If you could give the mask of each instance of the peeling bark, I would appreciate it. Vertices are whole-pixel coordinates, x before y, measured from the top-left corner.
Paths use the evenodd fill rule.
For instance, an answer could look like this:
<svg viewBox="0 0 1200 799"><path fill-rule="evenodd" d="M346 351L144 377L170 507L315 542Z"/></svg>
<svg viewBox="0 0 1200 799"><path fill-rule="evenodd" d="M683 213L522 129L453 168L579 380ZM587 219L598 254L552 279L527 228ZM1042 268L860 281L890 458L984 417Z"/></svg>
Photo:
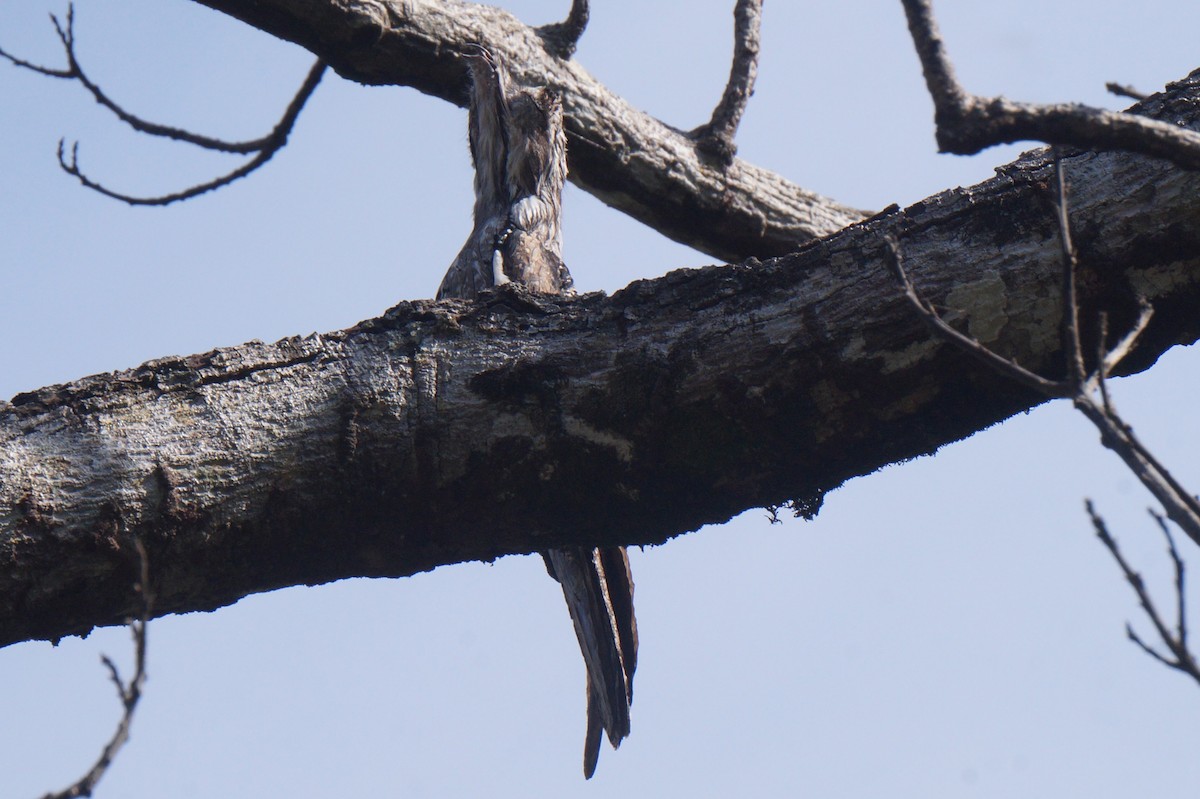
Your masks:
<svg viewBox="0 0 1200 799"><path fill-rule="evenodd" d="M902 211L893 210L773 261L681 271L604 296L538 297L508 286L477 302L409 302L350 330L154 361L134 370L43 389L0 404L0 643L66 636L122 621L137 609L135 535L149 550L156 614L216 608L250 593L353 576L401 576L451 563L570 545L650 545L753 507L790 501L814 511L824 493L851 477L938 449L1040 401L933 338L894 282L884 258L884 233L900 239L911 276L945 316L995 350L1049 375L1061 373L1059 255L1047 159L1034 153L979 186L942 193ZM1107 310L1114 336L1137 315L1136 294L1153 302L1158 312L1128 366L1145 369L1165 348L1200 337L1200 177L1152 159L1124 154L1077 153L1067 159L1073 223L1080 244L1083 319ZM1159 118L1193 123L1200 114L1200 72L1147 106Z"/></svg>

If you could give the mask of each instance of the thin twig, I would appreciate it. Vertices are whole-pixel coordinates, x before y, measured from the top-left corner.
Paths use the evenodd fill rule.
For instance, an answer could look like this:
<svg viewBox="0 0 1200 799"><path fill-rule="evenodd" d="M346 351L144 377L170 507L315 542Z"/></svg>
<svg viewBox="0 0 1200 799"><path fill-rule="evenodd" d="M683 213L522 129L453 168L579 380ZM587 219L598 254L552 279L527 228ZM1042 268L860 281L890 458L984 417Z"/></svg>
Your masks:
<svg viewBox="0 0 1200 799"><path fill-rule="evenodd" d="M938 145L943 153L974 154L992 145L1026 140L1099 149L1125 150L1166 159L1185 169L1200 169L1200 134L1175 125L1127 113L1115 112L1075 104L1043 105L1014 102L1001 97L983 97L970 94L957 81L933 17L931 0L902 0L909 27L934 105Z"/></svg>
<svg viewBox="0 0 1200 799"><path fill-rule="evenodd" d="M1148 99L1149 95L1140 91L1129 85L1112 82L1106 82L1105 87L1108 92L1114 95L1127 98L1139 102Z"/></svg>
<svg viewBox="0 0 1200 799"><path fill-rule="evenodd" d="M940 336L1001 374L1050 398L1068 398L1099 430L1102 444L1116 453L1163 507L1168 517L1200 546L1200 501L1186 490L1140 441L1116 412L1109 397L1105 380L1109 368L1128 354L1141 330L1148 324L1151 312L1145 304L1133 329L1122 338L1116 348L1098 356L1096 370L1090 374L1084 373L1078 306L1074 274L1077 268L1077 258L1071 238L1068 204L1059 152L1054 150L1058 186L1057 217L1059 223L1064 293L1062 345L1068 360L1069 379L1061 381L1051 381L1029 371L956 330L944 321L929 302L920 297L905 270L899 243L889 235L886 241L891 267L911 303ZM1108 332L1104 329L1099 345L1102 349ZM1101 395L1099 403L1093 395L1096 391Z"/></svg>
<svg viewBox="0 0 1200 799"><path fill-rule="evenodd" d="M1174 477L1141 442L1110 405L1106 408L1096 402L1090 396L1082 395L1074 399L1075 406L1100 430L1102 444L1117 454L1140 481L1162 506L1168 518L1174 522L1200 547L1200 504Z"/></svg>
<svg viewBox="0 0 1200 799"><path fill-rule="evenodd" d="M1138 296L1139 312L1138 318L1128 332L1104 356L1102 360L1105 375L1109 374L1128 356L1147 327L1153 316L1153 308L1144 297Z"/></svg>
<svg viewBox="0 0 1200 799"><path fill-rule="evenodd" d="M588 0L572 0L571 8L566 19L562 21L545 25L537 29L547 48L559 58L568 59L574 55L579 41L589 22L590 12Z"/></svg>
<svg viewBox="0 0 1200 799"><path fill-rule="evenodd" d="M102 662L115 686L123 708L122 716L113 735L103 749L97 761L83 777L62 791L46 794L42 799L73 799L91 796L98 783L128 740L133 717L142 695L142 691L146 678L146 635L153 602L153 595L150 587L149 564L145 548L140 539L134 538L133 543L140 561L139 581L134 586L141 598L141 617L130 621L129 625L135 644L135 669L133 678L127 683L123 681L115 664L106 656L102 656Z"/></svg>
<svg viewBox="0 0 1200 799"><path fill-rule="evenodd" d="M1147 654L1168 667L1186 673L1200 684L1200 666L1187 647L1185 604L1185 569L1169 530L1161 517L1151 513L1159 523L1168 541L1168 548L1174 564L1177 616L1176 633L1172 634L1157 609L1145 586L1143 578L1131 567L1108 530L1103 518L1098 515L1091 501L1087 500L1084 505L1098 537L1115 559L1127 580L1137 594L1140 605L1154 627L1160 640L1170 653L1171 657L1165 656L1144 642L1127 622L1126 627L1127 637Z"/></svg>
<svg viewBox="0 0 1200 799"><path fill-rule="evenodd" d="M1065 175L1058 147L1051 147L1055 170L1056 206L1063 271L1063 323L1062 339L1065 346L1070 380L1074 386L1082 386L1086 378L1079 324L1079 306L1076 288L1077 257L1071 237Z"/></svg>
<svg viewBox="0 0 1200 799"><path fill-rule="evenodd" d="M931 304L918 293L903 264L903 256L898 240L889 234L885 239L889 265L909 300L922 317L942 338L999 373L1049 398L1062 398L1071 396L1070 385L1065 382L1048 380L997 354L973 338L960 332L948 324Z"/></svg>
<svg viewBox="0 0 1200 799"><path fill-rule="evenodd" d="M320 59L312 66L305 80L273 130L265 136L249 141L233 142L201 135L182 129L150 122L130 113L112 99L85 73L78 60L75 50L73 5L68 5L65 26L56 15L50 15L57 34L63 45L68 65L66 69L57 70L22 60L0 49L0 56L20 67L51 77L76 80L91 93L95 100L136 131L187 143L212 151L235 154L257 154L249 162L226 175L175 193L154 197L136 197L111 190L84 174L78 164L78 143L72 145L70 159L65 155L65 141L60 140L58 150L59 166L67 173L76 177L85 187L132 205L165 205L190 198L227 185L259 168L284 147L301 111L323 76L326 66Z"/></svg>
<svg viewBox="0 0 1200 799"><path fill-rule="evenodd" d="M737 151L734 139L756 80L760 41L762 0L737 0L734 12L734 50L728 82L720 101L715 108L710 121L691 132L700 151L715 158L724 166L730 166Z"/></svg>
<svg viewBox="0 0 1200 799"><path fill-rule="evenodd" d="M1181 648L1187 651L1186 596L1186 569L1166 520L1163 516L1150 509L1149 513L1164 534L1168 544L1168 552L1173 564L1174 580L1177 602L1177 614L1176 639L1179 643Z"/></svg>

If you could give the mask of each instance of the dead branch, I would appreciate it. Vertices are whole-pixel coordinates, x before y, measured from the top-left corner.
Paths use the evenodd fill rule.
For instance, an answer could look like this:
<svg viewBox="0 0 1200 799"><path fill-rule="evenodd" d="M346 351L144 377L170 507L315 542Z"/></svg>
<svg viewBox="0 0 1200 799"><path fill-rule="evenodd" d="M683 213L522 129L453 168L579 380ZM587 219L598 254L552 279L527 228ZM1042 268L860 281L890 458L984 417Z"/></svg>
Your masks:
<svg viewBox="0 0 1200 799"><path fill-rule="evenodd" d="M563 21L542 26L536 30L546 43L548 50L561 59L569 59L573 56L579 41L589 21L590 13L588 0L572 0L572 5L567 18Z"/></svg>
<svg viewBox="0 0 1200 799"><path fill-rule="evenodd" d="M973 338L959 331L945 321L933 305L920 295L905 268L902 248L894 235L889 233L885 237L888 264L893 274L903 289L907 298L924 320L945 340L950 342L967 354L1004 376L1050 398L1063 398L1071 395L1068 382L1049 380L994 352Z"/></svg>
<svg viewBox="0 0 1200 799"><path fill-rule="evenodd" d="M1149 95L1136 89L1129 85L1109 81L1105 84L1106 90L1112 94L1139 102L1146 100Z"/></svg>
<svg viewBox="0 0 1200 799"><path fill-rule="evenodd" d="M249 141L231 142L148 121L130 113L106 94L97 83L90 79L78 61L75 49L73 4L68 4L65 26L53 13L51 19L65 52L67 63L66 69L57 70L32 63L16 57L0 48L0 56L17 66L51 77L75 80L88 90L99 104L110 110L123 122L136 131L187 143L211 151L235 154L257 153L249 162L225 175L175 193L153 197L138 197L114 191L87 176L78 164L78 142L72 145L69 159L66 154L65 140L60 140L57 153L60 166L64 171L78 179L83 186L109 197L134 205L161 206L188 199L229 184L263 166L284 146L304 106L323 76L326 66L320 59L315 63L274 129L265 136Z"/></svg>
<svg viewBox="0 0 1200 799"><path fill-rule="evenodd" d="M983 97L970 94L958 83L933 16L931 0L902 0L911 33L935 107L936 134L940 150L947 153L974 154L992 145L1027 140L1097 149L1119 149L1164 158L1183 168L1200 170L1200 135L1172 124L1127 113L1115 112L1074 104L1043 105L1015 102L1002 97Z"/></svg>
<svg viewBox="0 0 1200 799"><path fill-rule="evenodd" d="M1099 430L1102 444L1115 452L1162 505L1168 516L1196 543L1200 546L1200 501L1181 486L1171 474L1135 436L1130 426L1118 415L1106 386L1108 374L1131 352L1151 319L1152 309L1145 299L1139 296L1140 314L1131 329L1112 348L1107 348L1108 328L1107 317L1101 314L1094 372L1086 369L1080 330L1080 306L1076 282L1078 258L1071 234L1064 169L1058 149L1054 148L1056 211L1062 269L1063 313L1061 335L1068 376L1062 380L1048 380L999 355L946 323L930 302L923 299L906 273L898 242L891 236L886 238L892 270L911 304L940 337L986 364L998 373L1049 398L1068 398ZM1171 656L1167 658L1148 645L1127 625L1127 635L1142 650L1164 664L1185 673L1200 682L1200 669L1187 647L1184 583L1184 566L1164 519L1151 511L1166 536L1176 575L1177 617L1176 633L1169 632L1146 590L1142 579L1128 564L1089 499L1085 506L1098 536L1114 556Z"/></svg>
<svg viewBox="0 0 1200 799"><path fill-rule="evenodd" d="M1164 655L1146 643L1134 630L1130 624L1126 624L1126 636L1144 652L1167 667L1180 671L1200 684L1200 667L1194 654L1189 651L1187 640L1185 573L1185 565L1178 551L1165 519L1152 511L1150 512L1166 538L1174 569L1174 584L1176 599L1176 621L1174 633L1168 628L1147 589L1143 578L1130 565L1123 555L1101 516L1096 512L1092 502L1088 499L1084 505L1098 537L1116 560L1123 574L1137 595L1140 604L1170 656Z"/></svg>
<svg viewBox="0 0 1200 799"><path fill-rule="evenodd" d="M1077 256L1071 237L1064 171L1058 151L1054 149L1056 200L1062 270L1063 304L1062 346L1067 360L1068 376L1060 381L1047 379L992 351L971 337L959 332L943 320L934 307L920 296L906 272L899 244L893 237L887 239L891 270L913 306L938 335L1000 374L1050 398L1068 398L1099 430L1102 444L1116 453L1162 505L1168 517L1200 546L1200 501L1181 486L1173 476L1134 435L1132 429L1116 412L1106 386L1107 375L1134 349L1140 334L1148 325L1152 311L1145 299L1138 297L1142 309L1137 321L1126 335L1112 348L1106 348L1107 321L1100 325L1103 334L1098 344L1100 350L1094 372L1087 372L1083 359L1076 287Z"/></svg>
<svg viewBox="0 0 1200 799"><path fill-rule="evenodd" d="M1044 202L1053 164L1032 154L981 185L945 193L846 230L782 260L675 272L619 292L559 300L500 291L476 304L413 302L350 330L161 360L137 369L19 395L0 409L0 542L0 626L0 643L78 634L137 613L113 572L123 566L93 544L118 516L137 526L169 584L157 589L156 614L215 608L257 591L357 576L401 576L447 564L562 546L652 544L753 507L784 503L814 513L825 490L883 465L927 453L1040 402L1043 395L998 379L986 369L964 369L960 353L936 340L898 292L879 243L885 230L899 232L922 285L960 285L993 270L1009 288L1002 336L1021 365L1046 374L1061 357L1059 320L1043 313L1041 300L1062 284L1062 267ZM1144 293L1166 310L1200 303L1200 175L1123 152L1072 156L1086 180L1073 192L1072 221L1094 231L1088 246L1098 290L1119 306ZM1163 310L1123 369L1144 369L1167 347L1196 339L1193 317ZM1200 94L1199 74L1162 101L1173 108ZM999 253L992 237L977 234L998 219L1016 233ZM960 305L971 318L987 298L972 293ZM120 431L98 441L93 430ZM1114 214L1129 224L1103 225Z"/></svg>
<svg viewBox="0 0 1200 799"><path fill-rule="evenodd" d="M301 45L328 63L340 76L368 85L404 85L462 106L466 103L464 64L458 55L465 40L478 42L511 66L517 82L547 86L562 94L568 142L569 180L605 203L670 238L728 262L783 255L871 215L830 200L751 163L738 160L735 169L720 170L698 152L692 138L637 109L596 80L578 63L566 61L547 49L544 38L504 9L471 3L445 3L438 0L404 0L402 14L385 14L388 4L281 0L196 0L278 38Z"/></svg>
<svg viewBox="0 0 1200 799"><path fill-rule="evenodd" d="M734 52L728 81L721 99L715 108L710 121L690 133L700 151L715 159L724 167L732 165L737 149L734 139L756 79L760 40L762 0L738 0L734 12Z"/></svg>
<svg viewBox="0 0 1200 799"><path fill-rule="evenodd" d="M98 759L88 772L65 790L44 795L43 799L73 799L91 796L95 788L128 740L134 714L141 698L146 676L146 632L152 609L153 595L150 587L148 557L142 541L135 537L132 542L139 559L139 581L133 586L140 597L142 610L139 618L128 621L135 645L135 668L133 678L127 683L123 681L114 662L106 656L102 656L102 661L116 689L124 711L113 735L103 749Z"/></svg>

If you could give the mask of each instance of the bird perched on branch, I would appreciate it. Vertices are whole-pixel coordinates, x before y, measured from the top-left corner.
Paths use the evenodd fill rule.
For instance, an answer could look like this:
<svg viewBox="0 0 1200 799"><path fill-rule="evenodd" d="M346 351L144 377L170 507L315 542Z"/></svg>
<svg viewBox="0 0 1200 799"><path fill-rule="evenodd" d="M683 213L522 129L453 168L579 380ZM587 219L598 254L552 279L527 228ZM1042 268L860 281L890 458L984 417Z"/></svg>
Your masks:
<svg viewBox="0 0 1200 799"><path fill-rule="evenodd" d="M573 282L561 256L561 195L566 176L566 145L561 98L551 89L517 87L499 58L482 46L472 45L465 50L470 72L469 141L475 169L475 200L472 232L441 283L436 298L475 298L481 291L513 281L539 293L573 294ZM596 767L602 732L615 749L630 730L629 711L637 652L637 634L633 606L633 584L625 549L576 547L543 552L548 572L561 584L587 669L587 726L584 755L584 775L590 779Z"/></svg>

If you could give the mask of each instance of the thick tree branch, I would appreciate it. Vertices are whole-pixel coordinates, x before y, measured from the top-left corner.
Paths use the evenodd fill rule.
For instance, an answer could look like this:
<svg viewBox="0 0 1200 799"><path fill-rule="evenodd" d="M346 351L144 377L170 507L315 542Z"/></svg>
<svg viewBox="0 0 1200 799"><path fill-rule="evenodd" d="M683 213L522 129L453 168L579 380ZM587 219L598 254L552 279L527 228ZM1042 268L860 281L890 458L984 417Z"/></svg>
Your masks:
<svg viewBox="0 0 1200 799"><path fill-rule="evenodd" d="M412 302L348 331L155 361L135 370L28 393L0 406L0 643L63 636L122 621L131 611L121 531L142 537L156 566L156 613L215 608L253 592L356 575L397 577L449 563L563 546L655 543L750 508L792 500L809 509L843 480L938 448L1041 401L935 337L897 291L887 265L886 235L899 238L924 295L973 338L1041 373L1061 372L1065 357L1060 332L1062 279L1048 157L1033 153L980 186L950 192L858 225L776 261L677 272L606 297L540 298L505 289L477 304ZM1079 291L1082 320L1106 313L1121 330L1139 318L1139 295L1153 302L1157 313L1121 368L1143 369L1167 347L1200 337L1200 177L1157 160L1115 152L1072 155L1073 222L1084 244ZM1150 107L1173 122L1196 122L1199 73ZM1084 329L1089 352L1097 333Z"/></svg>
<svg viewBox="0 0 1200 799"><path fill-rule="evenodd" d="M540 34L501 9L470 3L433 0L360 0L352 3L329 0L195 0L271 34L307 48L345 77L362 83L404 85L465 106L465 66L458 55L464 42L478 42L510 65L518 82L549 86L562 93L568 134L570 178L580 187L670 238L727 261L787 254L805 242L831 233L867 216L867 212L849 208L797 186L775 174L737 159L728 170L705 162L689 136L637 110L589 76L580 65L548 52Z"/></svg>

